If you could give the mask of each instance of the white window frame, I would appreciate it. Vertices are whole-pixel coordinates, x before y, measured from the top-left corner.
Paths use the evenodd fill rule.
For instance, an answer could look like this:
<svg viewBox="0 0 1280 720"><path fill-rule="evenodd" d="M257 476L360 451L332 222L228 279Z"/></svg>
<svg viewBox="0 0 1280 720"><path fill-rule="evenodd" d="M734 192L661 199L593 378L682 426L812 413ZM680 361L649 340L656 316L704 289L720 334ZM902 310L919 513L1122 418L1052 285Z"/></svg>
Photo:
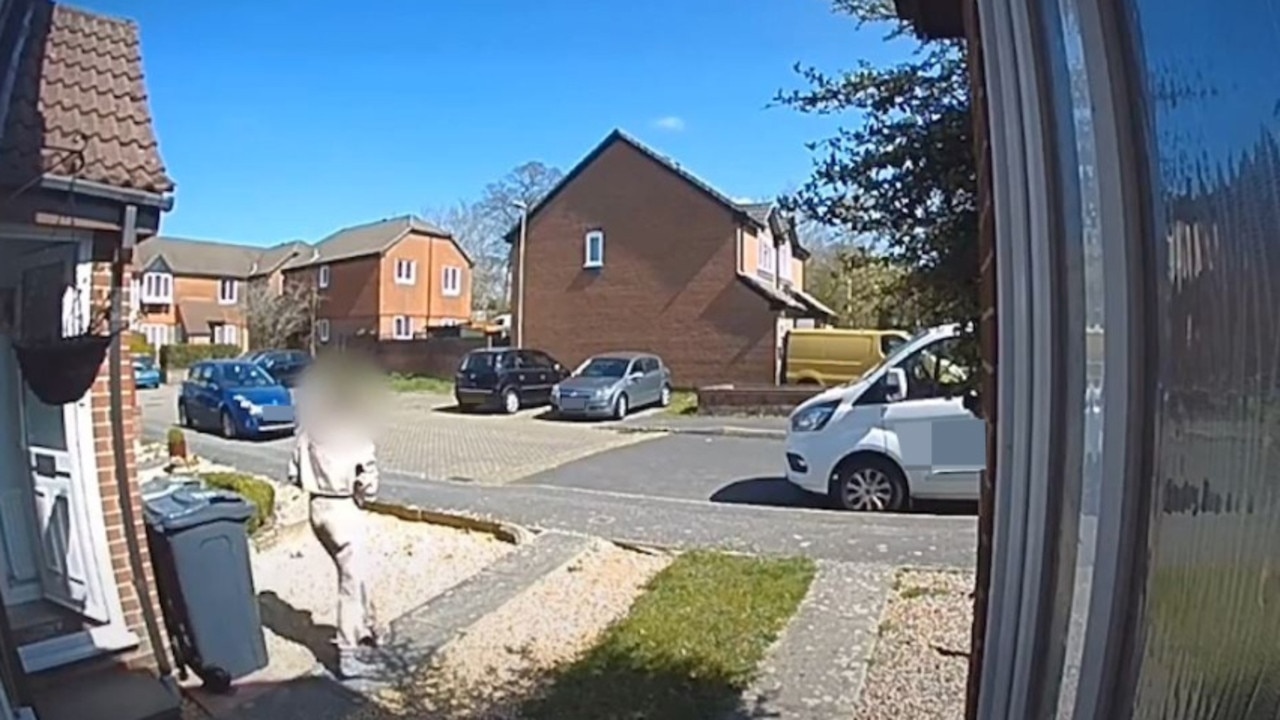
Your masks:
<svg viewBox="0 0 1280 720"><path fill-rule="evenodd" d="M601 230L593 230L586 233L584 237L584 268L597 268L602 267L604 263L605 243L605 233ZM597 243L596 251L593 255L593 242Z"/></svg>
<svg viewBox="0 0 1280 720"><path fill-rule="evenodd" d="M218 303L224 305L233 305L237 303L238 297L239 281L233 278L223 278L219 280L218 293ZM228 287L230 289L230 293L225 292Z"/></svg>
<svg viewBox="0 0 1280 720"><path fill-rule="evenodd" d="M234 345L238 347L240 343L239 328L235 324L229 323L221 323L213 326L213 340L214 344Z"/></svg>
<svg viewBox="0 0 1280 720"><path fill-rule="evenodd" d="M413 336L412 317L405 315L395 315L393 319L392 338L398 340L410 340Z"/></svg>
<svg viewBox="0 0 1280 720"><path fill-rule="evenodd" d="M325 289L329 287L331 283L331 266L327 265L321 265L317 270L317 286L321 289Z"/></svg>
<svg viewBox="0 0 1280 720"><path fill-rule="evenodd" d="M416 281L416 260L399 258L401 259L395 259L394 272L394 283L401 285L414 285Z"/></svg>
<svg viewBox="0 0 1280 720"><path fill-rule="evenodd" d="M320 318L315 321L315 333L317 341L321 343L328 343L330 339L330 324L328 319Z"/></svg>
<svg viewBox="0 0 1280 720"><path fill-rule="evenodd" d="M775 276L777 259L777 252L771 240L766 237L761 237L758 246L758 255L757 274L771 278Z"/></svg>
<svg viewBox="0 0 1280 720"><path fill-rule="evenodd" d="M778 274L780 279L789 283L793 281L793 274L792 270L793 260L793 255L790 242L783 242L778 249Z"/></svg>
<svg viewBox="0 0 1280 720"><path fill-rule="evenodd" d="M460 267L454 266L446 266L442 268L442 278L441 291L443 296L450 297L456 297L461 295L462 289L462 271Z"/></svg>
<svg viewBox="0 0 1280 720"><path fill-rule="evenodd" d="M173 304L173 274L162 272L148 272L143 275L141 285L141 304Z"/></svg>

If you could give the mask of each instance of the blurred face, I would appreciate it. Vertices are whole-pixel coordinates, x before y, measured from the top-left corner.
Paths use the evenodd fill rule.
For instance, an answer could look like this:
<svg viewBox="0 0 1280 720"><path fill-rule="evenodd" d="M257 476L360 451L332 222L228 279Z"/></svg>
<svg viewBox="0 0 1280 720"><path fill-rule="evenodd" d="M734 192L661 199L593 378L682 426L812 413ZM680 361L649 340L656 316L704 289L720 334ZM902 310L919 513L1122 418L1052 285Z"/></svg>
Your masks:
<svg viewBox="0 0 1280 720"><path fill-rule="evenodd" d="M376 366L362 358L343 356L320 358L306 371L299 383L295 397L300 426L315 437L335 432L359 434L368 437L374 436L381 430L378 426L388 407L385 382Z"/></svg>

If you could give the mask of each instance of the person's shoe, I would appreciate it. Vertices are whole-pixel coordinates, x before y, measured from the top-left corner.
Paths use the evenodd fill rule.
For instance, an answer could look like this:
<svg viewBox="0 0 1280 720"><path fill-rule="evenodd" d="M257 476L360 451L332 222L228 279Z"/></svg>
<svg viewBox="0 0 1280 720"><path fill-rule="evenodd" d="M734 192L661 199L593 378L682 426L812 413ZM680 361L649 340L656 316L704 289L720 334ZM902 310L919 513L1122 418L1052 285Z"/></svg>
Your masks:
<svg viewBox="0 0 1280 720"><path fill-rule="evenodd" d="M364 648L375 649L380 646L380 639L375 631L370 630L368 635L360 639L359 646Z"/></svg>
<svg viewBox="0 0 1280 720"><path fill-rule="evenodd" d="M339 662L338 673L341 680L365 679L370 680L378 678L381 673L382 668L375 655L366 647L348 648L339 649Z"/></svg>

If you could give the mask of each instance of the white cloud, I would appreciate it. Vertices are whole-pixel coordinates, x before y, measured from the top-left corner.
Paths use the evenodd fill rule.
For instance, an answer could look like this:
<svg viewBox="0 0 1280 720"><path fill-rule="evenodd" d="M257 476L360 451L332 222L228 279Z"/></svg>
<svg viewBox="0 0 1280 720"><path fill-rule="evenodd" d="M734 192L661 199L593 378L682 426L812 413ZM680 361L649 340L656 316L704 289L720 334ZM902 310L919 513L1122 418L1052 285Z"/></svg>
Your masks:
<svg viewBox="0 0 1280 720"><path fill-rule="evenodd" d="M685 122L680 116L665 116L654 121L654 126L659 129L674 132L679 132L685 130Z"/></svg>

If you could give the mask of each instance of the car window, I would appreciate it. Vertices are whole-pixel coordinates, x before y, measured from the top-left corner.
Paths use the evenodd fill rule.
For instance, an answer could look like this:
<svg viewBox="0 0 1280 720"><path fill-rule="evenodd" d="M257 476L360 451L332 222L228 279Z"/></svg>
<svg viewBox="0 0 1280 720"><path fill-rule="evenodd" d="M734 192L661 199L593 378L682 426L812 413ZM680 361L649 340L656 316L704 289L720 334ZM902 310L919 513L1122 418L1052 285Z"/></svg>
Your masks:
<svg viewBox="0 0 1280 720"><path fill-rule="evenodd" d="M208 365L196 365L189 370L188 375L189 380L197 382L205 382L208 378Z"/></svg>
<svg viewBox="0 0 1280 720"><path fill-rule="evenodd" d="M649 357L647 358L642 358L640 362L641 364L640 371L647 373L656 372L659 368L658 361L654 358Z"/></svg>
<svg viewBox="0 0 1280 720"><path fill-rule="evenodd" d="M483 353L470 353L463 358L460 368L461 372L484 372L493 369L496 355L493 353L485 352Z"/></svg>
<svg viewBox="0 0 1280 720"><path fill-rule="evenodd" d="M276 385L276 381L259 366L255 364L238 362L224 365L220 368L225 384L229 387L237 388L258 387L266 387Z"/></svg>
<svg viewBox="0 0 1280 720"><path fill-rule="evenodd" d="M590 359L579 368L574 374L586 377L607 377L620 378L625 375L631 363L625 358L598 357Z"/></svg>
<svg viewBox="0 0 1280 720"><path fill-rule="evenodd" d="M907 393L907 400L951 397L958 394L958 388L964 384L969 376L969 369L965 367L959 354L960 338L954 337L940 340L923 347L897 365L906 372L908 384Z"/></svg>
<svg viewBox="0 0 1280 720"><path fill-rule="evenodd" d="M500 354L496 360L497 368L504 370L509 370L517 368L519 365L515 352L505 352Z"/></svg>
<svg viewBox="0 0 1280 720"><path fill-rule="evenodd" d="M537 353L522 350L516 353L519 367L530 369L542 369L542 364Z"/></svg>
<svg viewBox="0 0 1280 720"><path fill-rule="evenodd" d="M891 355L897 348L907 341L899 335L882 335L880 339L881 351L882 356L887 357Z"/></svg>
<svg viewBox="0 0 1280 720"><path fill-rule="evenodd" d="M556 366L556 362L547 354L539 351L530 351L530 354L539 367L547 369L551 369Z"/></svg>

